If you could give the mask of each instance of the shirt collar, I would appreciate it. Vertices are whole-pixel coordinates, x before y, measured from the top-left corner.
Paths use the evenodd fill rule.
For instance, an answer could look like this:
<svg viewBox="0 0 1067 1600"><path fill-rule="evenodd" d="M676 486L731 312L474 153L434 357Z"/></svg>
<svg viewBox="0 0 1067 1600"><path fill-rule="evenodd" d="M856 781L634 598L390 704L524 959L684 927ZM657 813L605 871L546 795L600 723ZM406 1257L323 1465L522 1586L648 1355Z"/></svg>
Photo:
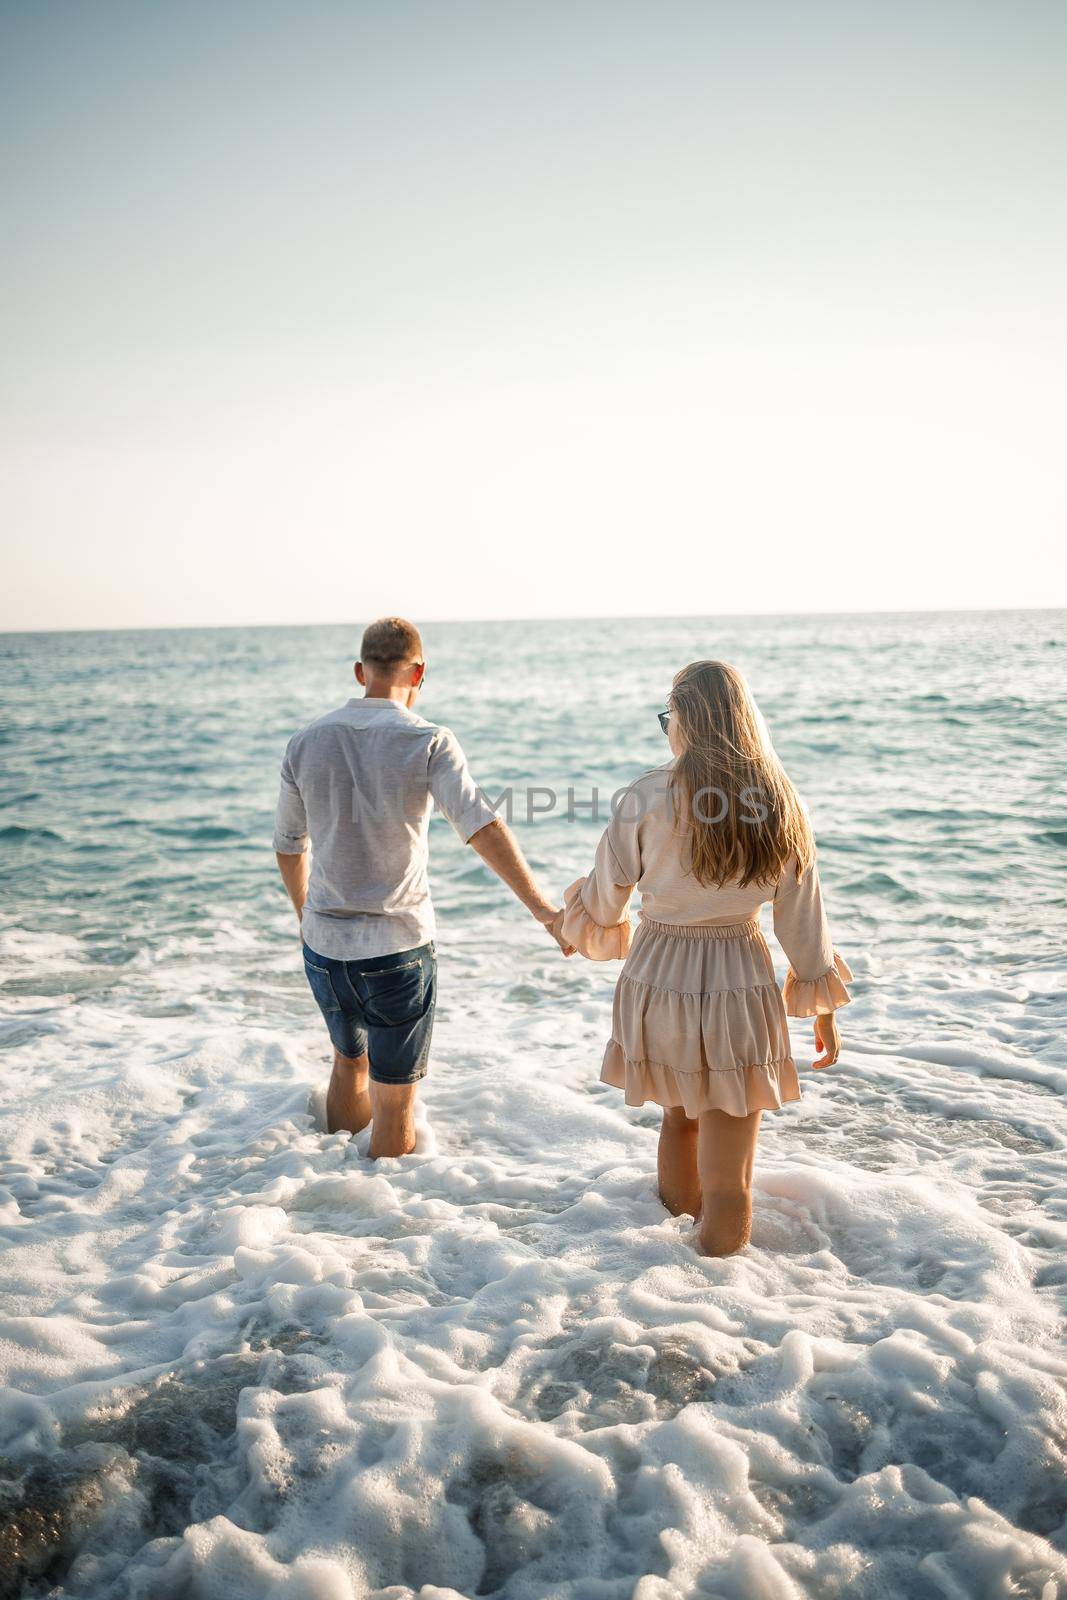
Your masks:
<svg viewBox="0 0 1067 1600"><path fill-rule="evenodd" d="M373 715L398 714L406 718L414 718L416 714L392 698L362 696L349 698L345 709Z"/></svg>

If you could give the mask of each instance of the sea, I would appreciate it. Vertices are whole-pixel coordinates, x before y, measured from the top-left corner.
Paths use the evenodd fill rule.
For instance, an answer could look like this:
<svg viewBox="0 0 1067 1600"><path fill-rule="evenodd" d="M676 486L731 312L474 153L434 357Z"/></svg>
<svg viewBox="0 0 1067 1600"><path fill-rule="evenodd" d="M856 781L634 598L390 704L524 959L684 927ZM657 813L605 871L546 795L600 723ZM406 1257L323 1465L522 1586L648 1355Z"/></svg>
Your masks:
<svg viewBox="0 0 1067 1600"><path fill-rule="evenodd" d="M424 628L429 672L419 712L456 732L482 789L506 808L528 860L553 896L589 868L614 792L669 754L656 719L679 667L708 656L740 666L814 821L833 940L855 973L838 1066L815 1072L811 1022L793 1025L803 1100L762 1116L751 1244L733 1257L707 1258L655 1194L657 1107L632 1108L598 1078L619 965L565 958L441 817L430 824L440 1000L413 1155L371 1163L366 1137L324 1131L329 1042L303 976L298 933L271 851L279 763L291 732L353 696L360 625L17 634L0 637L0 1598L108 1600L801 1600L1056 1600L1067 1593L1067 798L1067 612L1035 611L448 623Z"/></svg>

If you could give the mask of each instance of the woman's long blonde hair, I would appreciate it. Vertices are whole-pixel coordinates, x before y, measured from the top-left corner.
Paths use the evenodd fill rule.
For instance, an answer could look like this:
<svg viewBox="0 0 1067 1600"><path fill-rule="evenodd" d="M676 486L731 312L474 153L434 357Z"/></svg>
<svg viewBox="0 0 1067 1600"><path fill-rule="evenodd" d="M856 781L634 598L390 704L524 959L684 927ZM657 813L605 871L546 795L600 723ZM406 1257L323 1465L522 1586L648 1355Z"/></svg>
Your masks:
<svg viewBox="0 0 1067 1600"><path fill-rule="evenodd" d="M685 745L672 770L670 782L676 825L681 818L688 841L688 868L702 885L776 883L792 855L796 858L798 878L814 857L815 847L810 825L794 787L779 762L743 676L737 669L718 661L706 660L688 664L675 676L667 705Z"/></svg>

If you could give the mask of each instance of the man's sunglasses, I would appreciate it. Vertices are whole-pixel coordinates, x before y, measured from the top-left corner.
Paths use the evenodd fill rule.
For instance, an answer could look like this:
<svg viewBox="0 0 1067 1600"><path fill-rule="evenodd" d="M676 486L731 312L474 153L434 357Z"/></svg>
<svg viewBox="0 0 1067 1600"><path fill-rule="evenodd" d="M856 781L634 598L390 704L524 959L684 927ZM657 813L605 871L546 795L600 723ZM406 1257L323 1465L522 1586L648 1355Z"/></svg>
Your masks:
<svg viewBox="0 0 1067 1600"><path fill-rule="evenodd" d="M670 710L663 710L657 713L658 720L662 731L665 735L668 733L668 725L671 714Z"/></svg>

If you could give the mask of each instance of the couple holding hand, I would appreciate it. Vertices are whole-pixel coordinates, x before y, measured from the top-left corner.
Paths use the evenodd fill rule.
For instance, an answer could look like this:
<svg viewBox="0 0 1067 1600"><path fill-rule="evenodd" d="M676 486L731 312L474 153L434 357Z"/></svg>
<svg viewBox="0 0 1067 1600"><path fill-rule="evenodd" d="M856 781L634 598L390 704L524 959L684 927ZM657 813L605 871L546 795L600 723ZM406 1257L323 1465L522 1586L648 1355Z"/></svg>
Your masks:
<svg viewBox="0 0 1067 1600"><path fill-rule="evenodd" d="M365 692L291 737L283 758L274 839L278 865L301 924L305 972L335 1047L326 1126L356 1132L372 1122L370 1156L400 1156L413 1150L415 1085L426 1074L436 995L434 923L427 876L429 815L434 804L568 954L623 961L600 1079L622 1089L631 1106L653 1101L664 1107L658 1157L659 1193L668 1210L697 1217L700 1248L718 1256L744 1247L750 1235L752 1171L761 1113L801 1098L786 1016L813 1018L818 1068L837 1062L840 1046L835 1011L849 1001L850 970L832 946L824 912L810 824L739 671L716 661L695 661L676 674L661 721L672 759L640 776L618 796L589 875L568 887L560 910L542 895L511 831L476 786L455 735L413 712L427 670L419 632L406 620L388 616L366 627L354 674ZM772 902L774 931L791 964L782 993L760 928L759 907ZM628 915L635 889L642 896L636 932Z"/></svg>

